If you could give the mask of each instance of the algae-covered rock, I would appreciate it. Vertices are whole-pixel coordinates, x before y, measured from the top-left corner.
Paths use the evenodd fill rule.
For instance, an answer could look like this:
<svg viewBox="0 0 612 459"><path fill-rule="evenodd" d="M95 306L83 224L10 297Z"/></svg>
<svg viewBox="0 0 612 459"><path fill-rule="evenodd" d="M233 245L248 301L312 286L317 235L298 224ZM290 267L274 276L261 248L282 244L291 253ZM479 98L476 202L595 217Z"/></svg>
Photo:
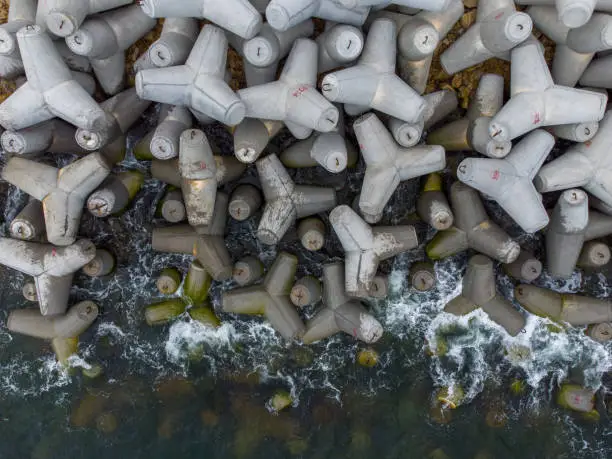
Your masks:
<svg viewBox="0 0 612 459"><path fill-rule="evenodd" d="M522 395L526 392L527 388L527 384L522 380L518 379L513 379L510 384L509 390L512 395L518 396Z"/></svg>
<svg viewBox="0 0 612 459"><path fill-rule="evenodd" d="M103 367L99 364L92 364L87 368L83 367L81 371L82 371L83 376L90 379L94 379L97 378L103 374Z"/></svg>
<svg viewBox="0 0 612 459"><path fill-rule="evenodd" d="M456 409L463 401L465 397L464 390L460 387L462 386L454 385L453 386L445 387L439 389L436 393L436 400L445 406L451 409Z"/></svg>
<svg viewBox="0 0 612 459"><path fill-rule="evenodd" d="M277 391L267 403L268 408L273 412L278 412L288 407L293 403L293 399L289 393L285 391Z"/></svg>
<svg viewBox="0 0 612 459"><path fill-rule="evenodd" d="M437 401L432 404L429 410L429 415L431 420L436 423L442 425L449 424L452 420L452 411L449 407L444 404Z"/></svg>
<svg viewBox="0 0 612 459"><path fill-rule="evenodd" d="M360 350L357 356L357 361L359 365L370 368L375 366L378 363L379 355L374 349L369 348L367 349Z"/></svg>
<svg viewBox="0 0 612 459"><path fill-rule="evenodd" d="M557 397L557 404L563 408L582 413L591 413L595 408L595 398L594 393L590 390L574 384L563 384L560 388Z"/></svg>

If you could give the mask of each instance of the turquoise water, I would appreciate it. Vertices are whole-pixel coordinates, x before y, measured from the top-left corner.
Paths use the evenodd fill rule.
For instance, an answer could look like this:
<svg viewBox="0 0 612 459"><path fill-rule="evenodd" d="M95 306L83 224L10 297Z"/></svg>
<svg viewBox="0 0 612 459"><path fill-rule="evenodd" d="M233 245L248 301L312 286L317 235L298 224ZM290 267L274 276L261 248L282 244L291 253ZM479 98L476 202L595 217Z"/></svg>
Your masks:
<svg viewBox="0 0 612 459"><path fill-rule="evenodd" d="M91 299L101 307L101 316L80 339L79 355L70 374L58 367L48 343L0 331L0 459L11 458L231 458L430 458L435 459L538 458L612 458L612 427L602 389L597 398L601 421L594 423L555 407L554 398L559 383L567 379L596 388L612 384L612 346L593 343L579 328L555 333L544 319L530 317L524 333L513 339L479 312L459 319L440 312L446 302L458 294L468 255L460 255L435 264L440 285L432 292L420 295L408 288L406 276L412 262L423 257L422 247L382 265L392 278L389 300L373 302L370 307L387 330L382 340L373 346L380 358L372 369L357 365L356 354L367 347L341 335L309 347L284 343L262 320L220 314L219 294L233 283L212 284L212 302L223 324L217 331L208 329L184 316L170 326L151 328L144 323L143 306L157 299L155 277L166 266L178 266L185 272L191 257L151 252L149 231L158 223L153 212L164 188L150 179L129 210L121 216L97 221L86 214L81 233L118 254L118 268L112 276L94 280L77 274L71 300ZM256 253L269 266L280 249L300 255L299 274L321 275L321 262L342 257L340 244L331 237L322 253L305 254L291 235L276 248L261 246L255 240L256 219L240 224L229 222L227 242L233 257ZM536 283L565 291L585 290L602 298L610 294L610 281L603 274L575 275L563 284L544 277ZM25 277L3 267L0 320L4 324L8 310L27 306L20 292ZM386 223L408 222L419 181L401 184L384 219ZM466 396L456 410L436 410L435 392L442 387L461 387ZM10 221L27 196L4 186L3 220ZM294 406L272 415L265 406L277 389L291 392ZM338 195L349 203L357 191L360 174L356 173ZM105 374L94 381L82 377L79 368L101 363ZM513 283L501 272L498 276L500 292L511 299ZM220 129L213 133L227 155L229 136ZM299 183L319 183L320 179L302 171L295 175ZM524 392L516 396L508 389L513 381L523 381ZM122 166L146 170L147 163L128 160ZM519 237L521 244L537 245L535 239ZM420 241L433 235L419 226ZM428 349L444 349L443 355L431 355ZM315 307L304 311L305 319L314 313ZM254 177L253 166L246 175Z"/></svg>

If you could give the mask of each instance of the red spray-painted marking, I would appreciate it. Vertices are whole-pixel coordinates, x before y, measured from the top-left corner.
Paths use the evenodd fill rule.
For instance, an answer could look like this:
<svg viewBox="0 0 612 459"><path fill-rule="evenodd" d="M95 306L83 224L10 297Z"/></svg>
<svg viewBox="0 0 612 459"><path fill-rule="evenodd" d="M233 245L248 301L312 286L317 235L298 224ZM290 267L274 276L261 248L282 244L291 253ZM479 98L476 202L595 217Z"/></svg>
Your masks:
<svg viewBox="0 0 612 459"><path fill-rule="evenodd" d="M499 20L503 15L504 17L504 12L501 12L494 17L495 20Z"/></svg>
<svg viewBox="0 0 612 459"><path fill-rule="evenodd" d="M55 257L57 255L57 251L56 248L52 248L52 252L51 252L53 257Z"/></svg>
<svg viewBox="0 0 612 459"><path fill-rule="evenodd" d="M292 93L293 97L298 97L309 89L308 86L304 85L298 88Z"/></svg>
<svg viewBox="0 0 612 459"><path fill-rule="evenodd" d="M494 180L498 180L500 175L499 170L496 170L492 172L491 177Z"/></svg>
<svg viewBox="0 0 612 459"><path fill-rule="evenodd" d="M205 162L203 160L200 164L200 169L207 169L207 166Z"/></svg>
<svg viewBox="0 0 612 459"><path fill-rule="evenodd" d="M533 124L535 125L540 123L541 121L540 113L538 112L534 114L534 119Z"/></svg>

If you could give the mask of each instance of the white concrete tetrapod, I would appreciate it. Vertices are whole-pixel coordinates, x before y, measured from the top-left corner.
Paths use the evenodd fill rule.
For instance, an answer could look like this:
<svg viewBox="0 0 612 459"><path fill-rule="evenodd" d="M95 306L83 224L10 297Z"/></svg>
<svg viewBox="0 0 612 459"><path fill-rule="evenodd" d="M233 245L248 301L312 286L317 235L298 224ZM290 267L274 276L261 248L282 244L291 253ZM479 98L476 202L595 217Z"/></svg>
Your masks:
<svg viewBox="0 0 612 459"><path fill-rule="evenodd" d="M369 7L358 7L349 9L344 7L334 0L272 0L266 8L265 16L268 23L276 30L284 31L310 18L314 17L357 26L361 26L365 21L369 12Z"/></svg>
<svg viewBox="0 0 612 459"><path fill-rule="evenodd" d="M447 199L442 189L442 178L440 174L436 173L431 173L427 178L424 183L422 191L417 200L416 210L419 217L433 228L440 231L448 229L452 226L454 219L453 214Z"/></svg>
<svg viewBox="0 0 612 459"><path fill-rule="evenodd" d="M297 256L281 251L266 275L262 284L239 288L224 292L222 296L222 308L224 312L231 313L257 315L263 315L273 328L286 340L298 339L303 335L305 327L289 297L297 268L298 261Z"/></svg>
<svg viewBox="0 0 612 459"><path fill-rule="evenodd" d="M379 263L384 260L417 247L418 243L416 232L413 226L371 227L354 211L349 206L341 205L332 210L329 217L332 226L342 245L345 252L345 291L350 296L366 298L371 296L370 291Z"/></svg>
<svg viewBox="0 0 612 459"><path fill-rule="evenodd" d="M18 89L0 105L0 123L5 129L18 130L58 117L80 128L89 129L103 129L110 123L107 115L81 85L77 82L58 52L51 39L39 26L26 26L16 33L27 78L27 82Z"/></svg>
<svg viewBox="0 0 612 459"><path fill-rule="evenodd" d="M282 164L276 155L272 154L257 161L256 165L265 200L265 206L258 226L257 237L263 244L274 245L279 242L296 219L305 217L329 210L336 205L335 189L313 186L295 185Z"/></svg>
<svg viewBox="0 0 612 459"><path fill-rule="evenodd" d="M588 66L581 75L579 81L582 86L589 86L599 88L604 88L608 89L612 88L612 55L608 55L596 59L590 62Z"/></svg>
<svg viewBox="0 0 612 459"><path fill-rule="evenodd" d="M232 126L241 122L245 115L245 107L228 85L224 80L226 65L228 43L223 31L217 27L207 24L201 31L185 65L143 70L137 73L135 86L138 94L141 98L172 105L186 106L195 111Z"/></svg>
<svg viewBox="0 0 612 459"><path fill-rule="evenodd" d="M535 179L535 185L539 192L550 192L577 187L581 187L608 205L612 205L612 160L609 156L609 150L612 145L612 111L607 111L603 119L598 132L593 139L584 143L574 144L564 154L544 165L538 173Z"/></svg>
<svg viewBox="0 0 612 459"><path fill-rule="evenodd" d="M137 170L129 170L115 174L110 174L101 185L101 186L87 197L86 206L89 212L96 217L105 217L118 214L125 210L141 188L145 180L144 174Z"/></svg>
<svg viewBox="0 0 612 459"><path fill-rule="evenodd" d="M548 155L554 146L555 140L552 135L543 130L537 130L528 134L511 150L510 154L503 159L467 158L462 161L457 170L457 175L460 181L478 190L496 201L525 232L534 233L548 225L549 218L542 202L542 198L532 181Z"/></svg>
<svg viewBox="0 0 612 459"><path fill-rule="evenodd" d="M452 0L337 0L339 4L343 5L347 8L355 8L361 6L371 6L381 8L383 8L391 4L420 10L437 11L441 11L450 7Z"/></svg>
<svg viewBox="0 0 612 459"><path fill-rule="evenodd" d="M473 150L479 153L492 158L503 158L509 153L512 147L511 140L502 141L491 138L489 134L489 125L492 117L496 115L503 105L504 80L500 75L492 74L484 74L480 79L476 92L470 103L466 116L442 126L428 134L427 142L432 145L441 145L448 151L456 151Z"/></svg>
<svg viewBox="0 0 612 459"><path fill-rule="evenodd" d="M346 333L361 341L368 343L373 343L379 340L383 334L383 328L379 321L365 309L363 305L357 300L349 298L345 292L344 266L342 262L323 265L323 306L306 324L306 331L301 339L306 345L327 338L340 332Z"/></svg>
<svg viewBox="0 0 612 459"><path fill-rule="evenodd" d="M110 166L100 153L92 153L69 164L61 169L19 157L14 157L8 160L2 172L1 178L16 186L34 198L42 201L45 219L45 223L48 241L54 245L64 246L72 244L76 238L85 201L89 195L101 184L110 172Z"/></svg>
<svg viewBox="0 0 612 459"><path fill-rule="evenodd" d="M65 247L56 247L52 245L0 237L0 264L34 277L35 285L41 313L45 316L51 316L64 313L67 307L70 289L74 272L82 268L95 257L96 249L91 240L83 239Z"/></svg>
<svg viewBox="0 0 612 459"><path fill-rule="evenodd" d="M20 62L20 54L16 36L17 31L26 26L35 24L36 18L37 0L22 0L20 1L11 1L8 7L8 13L7 22L0 26L0 55L4 58L12 58Z"/></svg>
<svg viewBox="0 0 612 459"><path fill-rule="evenodd" d="M461 296L456 297L446 304L444 311L456 315L464 315L480 308L495 322L504 328L510 336L516 336L525 327L526 319L510 302L496 291L495 276L492 259L478 253L469 259L466 273L463 279Z"/></svg>
<svg viewBox="0 0 612 459"><path fill-rule="evenodd" d="M315 39L319 46L318 63L318 73L323 73L336 68L348 66L358 59L363 49L365 39L361 30L357 27L347 24L338 24L327 20L324 32Z"/></svg>
<svg viewBox="0 0 612 459"><path fill-rule="evenodd" d="M133 3L129 0L44 0L40 6L40 10L38 14L44 17L46 28L53 34L60 37L66 37L72 34L83 25L87 16L124 6Z"/></svg>
<svg viewBox="0 0 612 459"><path fill-rule="evenodd" d="M16 131L8 130L3 133L0 138L0 142L5 152L17 155L33 155L37 153L66 153L81 154L87 152L77 142L75 137L76 131L75 127L57 118Z"/></svg>
<svg viewBox="0 0 612 459"><path fill-rule="evenodd" d="M134 88L130 88L108 99L99 105L107 114L112 123L108 124L105 129L97 130L84 129L79 128L75 134L77 142L83 149L91 151L99 150L108 145L118 138L126 134L129 129L140 117L151 104L149 100L141 99Z"/></svg>
<svg viewBox="0 0 612 459"><path fill-rule="evenodd" d="M587 24L591 18L594 11L600 11L608 13L612 13L612 2L609 0L515 0L518 5L524 5L545 6L552 9L557 21L561 23L566 27L571 29L581 27Z"/></svg>
<svg viewBox="0 0 612 459"><path fill-rule="evenodd" d="M283 121L295 137L299 139L307 138L315 130L321 132L329 132L335 129L338 122L339 114L338 110L316 90L317 70L317 46L315 42L308 39L300 38L295 41L278 80L273 82L242 89L238 91L238 95L246 107L246 117L254 118Z"/></svg>
<svg viewBox="0 0 612 459"><path fill-rule="evenodd" d="M444 148L440 146L428 145L408 149L399 147L377 116L371 112L357 119L353 126L361 152L366 164L366 170L362 186L359 207L364 219L369 223L377 223L382 217L384 208L400 182L445 169L446 160Z"/></svg>
<svg viewBox="0 0 612 459"><path fill-rule="evenodd" d="M471 248L479 252L503 263L511 263L518 258L520 251L520 246L501 228L490 219L486 213L480 197L476 190L461 182L455 182L450 188L450 198L454 219L454 227L438 232L426 247L426 254L432 260L438 260L461 252Z"/></svg>
<svg viewBox="0 0 612 459"><path fill-rule="evenodd" d="M191 113L186 107L178 106L173 106L161 121L153 132L149 145L152 156L161 160L167 160L178 156L180 139L181 134L192 127L193 121Z"/></svg>
<svg viewBox="0 0 612 459"><path fill-rule="evenodd" d="M244 163L252 163L256 161L267 146L270 140L280 132L284 125L283 121L273 120L262 120L254 118L246 118L234 129L234 153L237 159Z"/></svg>
<svg viewBox="0 0 612 459"><path fill-rule="evenodd" d="M493 118L488 126L491 138L501 141L511 140L532 130L545 126L600 121L604 115L608 98L606 94L562 86L554 84L541 49L537 44L531 43L515 47L511 53L511 98Z"/></svg>
<svg viewBox="0 0 612 459"><path fill-rule="evenodd" d="M196 19L192 18L185 18L169 17L165 19L160 36L156 41L152 43L147 52L149 58L154 67L165 67L181 65L185 63L194 45L199 33L199 25Z"/></svg>
<svg viewBox="0 0 612 459"><path fill-rule="evenodd" d="M533 24L531 18L525 13L516 10L513 0L479 0L478 5L476 22L446 50L440 55L440 61L443 69L451 75L465 69L481 63L493 57L501 57L510 50L530 37Z"/></svg>
<svg viewBox="0 0 612 459"><path fill-rule="evenodd" d="M89 58L97 79L105 92L110 95L115 95L123 89L124 85L125 51L154 27L157 22L143 13L140 7L135 4L103 13L87 19L78 29L66 37L66 42L69 48L75 53Z"/></svg>
<svg viewBox="0 0 612 459"><path fill-rule="evenodd" d="M362 54L355 66L327 74L322 80L322 92L330 101L371 108L407 122L417 123L421 117L426 105L424 99L413 89L395 74L397 47L397 35L395 23L388 19L382 18L374 21L370 28Z"/></svg>
<svg viewBox="0 0 612 459"><path fill-rule="evenodd" d="M308 19L284 31L275 30L267 22L263 25L258 35L244 42L242 46L242 55L246 63L251 65L245 65L245 75L248 86L252 86L271 82L275 80L280 60L286 57L297 39L310 37L314 32L314 25L312 19Z"/></svg>
<svg viewBox="0 0 612 459"><path fill-rule="evenodd" d="M15 217L10 223L9 228L9 233L12 238L22 240L39 242L44 241L46 235L45 230L44 214L41 202L31 197L28 203Z"/></svg>
<svg viewBox="0 0 612 459"><path fill-rule="evenodd" d="M146 14L154 18L196 18L205 19L235 34L248 39L254 37L262 27L262 17L248 0L228 0L220 3L213 0L182 0L178 3L174 0L143 0L139 3Z"/></svg>

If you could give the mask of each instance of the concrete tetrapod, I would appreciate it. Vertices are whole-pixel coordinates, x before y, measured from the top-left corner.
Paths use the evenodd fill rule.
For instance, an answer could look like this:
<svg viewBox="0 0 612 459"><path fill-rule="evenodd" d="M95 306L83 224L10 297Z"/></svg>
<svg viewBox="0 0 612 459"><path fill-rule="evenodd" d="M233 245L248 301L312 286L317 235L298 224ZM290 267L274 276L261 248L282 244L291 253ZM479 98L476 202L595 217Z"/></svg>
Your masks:
<svg viewBox="0 0 612 459"><path fill-rule="evenodd" d="M437 260L453 255L471 248L479 252L503 263L511 263L516 260L520 252L520 246L501 228L489 219L486 213L480 197L476 190L460 182L455 182L450 188L450 199L454 217L454 226L446 230L438 232L426 247L427 256L432 260Z"/></svg>
<svg viewBox="0 0 612 459"><path fill-rule="evenodd" d="M153 157L162 160L167 160L178 156L180 147L180 137L182 133L192 127L192 116L190 112L186 107L178 106L173 106L153 132L150 142L150 150Z"/></svg>
<svg viewBox="0 0 612 459"><path fill-rule="evenodd" d="M77 143L75 136L76 132L75 127L57 118L22 129L14 131L8 130L1 134L0 140L3 150L7 153L21 155L32 155L38 153L66 153L81 154L87 151Z"/></svg>
<svg viewBox="0 0 612 459"><path fill-rule="evenodd" d="M293 286L290 293L290 301L297 307L303 308L303 307L317 303L322 298L322 285L318 278L308 275L297 280Z"/></svg>
<svg viewBox="0 0 612 459"><path fill-rule="evenodd" d="M610 248L606 244L596 241L587 241L582 247L576 266L586 271L598 270L610 262L612 254L611 255Z"/></svg>
<svg viewBox="0 0 612 459"><path fill-rule="evenodd" d="M318 60L318 73L324 73L335 68L348 66L356 60L362 52L365 39L361 30L354 26L347 24L338 24L327 20L325 27L325 31L315 39L319 47Z"/></svg>
<svg viewBox="0 0 612 459"><path fill-rule="evenodd" d="M182 180L179 168L179 159L163 160L152 159L150 170L152 177L156 179L178 188L182 187ZM213 158L215 163L216 172L215 175L218 185L229 183L237 179L242 175L246 168L244 164L238 161L235 157L215 155Z"/></svg>
<svg viewBox="0 0 612 459"><path fill-rule="evenodd" d="M298 236L303 247L310 251L317 251L321 249L325 243L325 236L326 228L324 222L320 219L316 217L311 217L300 221L297 228Z"/></svg>
<svg viewBox="0 0 612 459"><path fill-rule="evenodd" d="M2 178L43 203L43 207L47 237L49 242L56 245L71 245L76 239L83 208L88 195L96 189L109 174L110 168L107 162L100 153L95 152L83 157L61 169L19 157L14 157L8 160L2 172Z"/></svg>
<svg viewBox="0 0 612 459"><path fill-rule="evenodd" d="M15 217L11 222L9 226L9 233L12 238L29 241L38 241L42 242L45 237L45 226L43 208L42 203L36 199L30 198L28 203Z"/></svg>
<svg viewBox="0 0 612 459"><path fill-rule="evenodd" d="M343 263L324 264L323 271L323 306L312 319L307 322L306 327L302 340L306 345L326 338L340 332L346 333L361 341L368 343L374 343L382 337L383 331L382 325L363 307L359 301L348 297L345 292L344 268Z"/></svg>
<svg viewBox="0 0 612 459"><path fill-rule="evenodd" d="M0 105L0 123L5 129L18 130L58 117L80 128L97 130L105 128L110 122L108 116L80 84L76 81L48 35L38 26L26 26L16 33L27 78L27 82L19 88Z"/></svg>
<svg viewBox="0 0 612 459"><path fill-rule="evenodd" d="M433 264L430 262L419 262L414 264L410 267L409 276L411 286L419 292L424 292L429 291L437 285L437 278Z"/></svg>
<svg viewBox="0 0 612 459"><path fill-rule="evenodd" d="M95 74L103 90L110 95L115 95L124 88L125 51L148 32L156 26L156 21L143 13L140 7L134 4L100 14L87 19L79 28L66 37L66 42L69 48L75 53L89 58Z"/></svg>
<svg viewBox="0 0 612 459"><path fill-rule="evenodd" d="M495 322L504 328L511 336L515 336L524 328L526 321L524 316L507 300L496 292L495 277L492 260L484 255L475 255L469 259L466 273L463 279L461 295L453 299L445 306L444 311L455 315L465 315L476 309L481 308Z"/></svg>
<svg viewBox="0 0 612 459"><path fill-rule="evenodd" d="M112 253L105 249L97 249L96 252L95 257L85 265L82 269L85 274L91 277L99 277L109 275L115 269L116 263L115 257Z"/></svg>
<svg viewBox="0 0 612 459"><path fill-rule="evenodd" d="M147 108L151 105L150 101L141 99L137 94L135 88L130 88L108 99L99 105L108 115L109 123L102 129L78 129L75 135L77 142L83 149L91 151L96 151L110 144L116 139L125 135L130 127L137 121Z"/></svg>
<svg viewBox="0 0 612 459"><path fill-rule="evenodd" d="M479 0L478 4L476 22L447 49L440 55L440 62L444 70L451 75L467 68L481 63L493 57L501 57L510 50L530 37L533 24L531 18L525 13L517 11L513 0Z"/></svg>
<svg viewBox="0 0 612 459"><path fill-rule="evenodd" d="M546 248L547 270L553 277L567 278L571 276L576 266L585 238L589 215L587 195L584 191L577 189L563 191L552 213L545 237Z"/></svg>
<svg viewBox="0 0 612 459"><path fill-rule="evenodd" d="M254 37L262 27L262 17L248 0L228 0L220 3L213 0L181 0L180 4L173 0L142 0L140 4L145 13L154 18L196 18L205 19L235 34L248 39Z"/></svg>
<svg viewBox="0 0 612 459"><path fill-rule="evenodd" d="M389 226L371 227L354 211L348 206L342 205L332 210L329 216L330 222L340 241L345 252L345 292L350 296L365 298L369 297L373 279L378 269L379 262L419 246L414 226Z"/></svg>
<svg viewBox="0 0 612 459"><path fill-rule="evenodd" d="M283 121L294 136L299 139L307 138L314 130L321 132L329 132L335 129L338 122L339 114L338 110L316 90L317 72L317 46L315 42L308 39L300 38L295 41L279 77L278 81L246 88L239 90L238 95L245 105L247 117L271 120Z"/></svg>
<svg viewBox="0 0 612 459"><path fill-rule="evenodd" d="M549 218L542 202L542 196L536 190L532 181L555 144L555 137L543 130L539 129L528 134L516 145L512 149L509 155L503 159L467 158L462 161L457 170L458 179L495 200L526 233L534 233L548 225Z"/></svg>
<svg viewBox="0 0 612 459"><path fill-rule="evenodd" d="M298 261L297 257L286 252L280 252L267 274L262 284L234 289L223 293L222 298L222 308L224 312L231 313L264 315L274 329L286 340L298 339L303 335L305 328L295 308L291 303L289 297L297 267Z"/></svg>
<svg viewBox="0 0 612 459"><path fill-rule="evenodd" d="M584 71L581 76L579 81L582 86L590 86L600 88L612 88L611 80L612 74L612 56L608 55L593 60Z"/></svg>
<svg viewBox="0 0 612 459"><path fill-rule="evenodd" d="M359 106L359 111L366 111L368 107L407 122L416 123L422 118L426 105L424 99L395 73L397 48L397 29L394 22L389 19L382 18L374 21L370 28L363 51L356 66L327 74L322 81L322 93L331 101Z"/></svg>
<svg viewBox="0 0 612 459"><path fill-rule="evenodd" d="M191 129L183 132L180 137L179 169L182 181L182 192L189 224L193 226L208 225L212 221L217 191L216 164L206 136L202 130Z"/></svg>
<svg viewBox="0 0 612 459"><path fill-rule="evenodd" d="M442 190L442 177L437 173L431 173L427 178L417 201L416 210L419 217L425 222L438 231L448 229L453 225L454 217L447 199Z"/></svg>
<svg viewBox="0 0 612 459"><path fill-rule="evenodd" d="M173 223L178 223L186 219L186 211L181 190L170 187L169 186L166 192L160 203L159 210L163 218L167 221Z"/></svg>
<svg viewBox="0 0 612 459"><path fill-rule="evenodd" d="M252 118L245 118L234 130L234 153L237 159L244 163L252 163L256 161L267 146L270 140L276 136L284 126L283 121L273 120L263 120Z"/></svg>
<svg viewBox="0 0 612 459"><path fill-rule="evenodd" d="M497 114L503 105L504 81L502 76L494 74L484 74L480 79L475 95L471 101L465 117L447 124L429 133L427 137L427 143L434 145L442 145L446 151L454 151L473 150L483 155L493 158L503 158L510 152L512 145L509 140L503 141L492 139L489 134L489 125L491 118Z"/></svg>
<svg viewBox="0 0 612 459"><path fill-rule="evenodd" d="M152 236L152 247L154 251L192 254L216 281L223 281L228 279L232 276L233 266L223 238L227 216L228 198L226 194L219 192L215 201L215 207L211 224L207 226L199 226L195 228L188 225L176 225L153 229Z"/></svg>
<svg viewBox="0 0 612 459"><path fill-rule="evenodd" d="M228 210L231 217L238 221L243 221L253 216L259 209L262 203L262 198L260 190L252 184L241 184L234 189L231 195Z"/></svg>
<svg viewBox="0 0 612 459"><path fill-rule="evenodd" d="M16 38L17 31L26 26L35 24L36 20L37 0L22 0L20 1L11 1L8 7L8 15L7 22L0 26L0 68L4 69L1 73L3 78L12 78L23 72L23 65L21 61L20 54Z"/></svg>
<svg viewBox="0 0 612 459"><path fill-rule="evenodd" d="M287 56L292 47L294 42L299 38L306 38L310 36L314 33L314 25L312 20L308 19L284 31L275 30L267 22L263 25L258 35L244 42L242 48L242 54L245 62L251 65L245 65L245 75L248 87L268 83L275 80L280 60Z"/></svg>
<svg viewBox="0 0 612 459"><path fill-rule="evenodd" d="M599 121L604 117L607 101L607 94L555 85L553 81L540 46L534 42L515 47L511 52L511 98L492 119L489 125L489 133L492 138L499 141L511 140L530 131L544 126Z"/></svg>
<svg viewBox="0 0 612 459"><path fill-rule="evenodd" d="M240 286L245 286L253 284L263 277L265 269L263 263L257 258L253 256L247 256L240 259L234 264L233 273L233 280Z"/></svg>
<svg viewBox="0 0 612 459"><path fill-rule="evenodd" d="M21 309L11 311L7 319L6 325L9 331L38 338L51 340L73 338L77 337L89 328L98 315L98 308L96 304L90 301L83 301L70 308L66 314L58 314L48 317L42 315L38 310L33 308Z"/></svg>
<svg viewBox="0 0 612 459"><path fill-rule="evenodd" d="M574 87L581 77L592 60L594 55L595 51L587 52L579 52L568 45L568 40L569 34L573 31L568 26L562 23L554 7L550 6L537 6L529 7L526 11L532 19L536 27L548 37L556 43L555 52L553 59L551 70L551 74L554 81L558 84L564 86Z"/></svg>
<svg viewBox="0 0 612 459"><path fill-rule="evenodd" d="M125 210L144 184L144 174L137 170L131 170L109 175L105 180L100 187L95 190L88 198L86 202L86 206L89 212L93 215L101 218L118 214Z"/></svg>
<svg viewBox="0 0 612 459"><path fill-rule="evenodd" d="M420 94L424 93L429 75L434 52L439 44L446 36L464 13L463 0L450 0L447 7L436 12L424 10L414 16L386 11L382 11L372 14L369 18L387 17L395 22L398 33L398 72L401 78Z"/></svg>
<svg viewBox="0 0 612 459"><path fill-rule="evenodd" d="M369 12L369 7L345 8L337 2L333 0L271 0L266 9L265 14L267 22L276 30L284 31L310 18L314 17L356 26L361 26L365 21Z"/></svg>
<svg viewBox="0 0 612 459"><path fill-rule="evenodd" d="M222 30L212 25L206 25L201 31L184 65L142 70L137 73L135 82L137 93L141 98L158 102L189 107L192 111L199 112L211 118L232 126L241 122L245 115L245 106L224 80L226 66L228 42Z"/></svg>
<svg viewBox="0 0 612 459"><path fill-rule="evenodd" d="M455 91L449 90L441 90L423 96L426 103L426 107L420 120L416 123L409 123L394 117L390 117L387 121L387 125L397 143L404 147L411 147L416 145L420 142L423 132L431 127L455 111L458 106L458 99ZM435 144L433 141L429 144Z"/></svg>
<svg viewBox="0 0 612 459"><path fill-rule="evenodd" d="M399 147L377 116L371 112L354 121L353 127L361 152L366 164L366 170L362 186L359 207L361 212L368 223L375 223L381 220L384 208L400 182L444 169L446 162L444 147L434 145L428 145L407 149Z"/></svg>
<svg viewBox="0 0 612 459"><path fill-rule="evenodd" d="M298 219L329 210L336 205L335 189L313 186L295 185L287 172L276 155L272 154L257 161L257 169L266 203L257 231L257 237L263 244L274 245L279 242L293 223Z"/></svg>
<svg viewBox="0 0 612 459"><path fill-rule="evenodd" d="M64 313L67 307L70 288L72 284L73 274L92 260L96 254L96 248L91 241L84 239L66 247L55 247L50 244L43 244L6 238L0 238L0 264L17 270L34 278L41 313L45 316L50 316Z"/></svg>
<svg viewBox="0 0 612 459"><path fill-rule="evenodd" d="M599 130L592 140L584 143L572 145L566 153L544 165L538 173L534 182L539 192L548 192L562 190L577 187L581 187L608 205L612 205L612 161L608 152L612 145L612 111L607 111L602 121Z"/></svg>
<svg viewBox="0 0 612 459"><path fill-rule="evenodd" d="M164 22L160 36L149 48L147 52L149 59L154 67L166 67L180 65L185 63L194 45L199 33L199 26L196 19L188 17L183 18L175 17L166 17Z"/></svg>
<svg viewBox="0 0 612 459"><path fill-rule="evenodd" d="M599 299L575 294L561 293L531 285L521 284L516 287L514 291L515 298L525 310L533 314L560 322L566 322L574 326L580 326L592 324L612 322L612 302L606 299Z"/></svg>
<svg viewBox="0 0 612 459"><path fill-rule="evenodd" d="M518 5L533 5L550 7L553 11L558 21L568 28L578 28L587 24L593 15L594 10L612 13L612 3L608 0L515 0Z"/></svg>
<svg viewBox="0 0 612 459"><path fill-rule="evenodd" d="M502 265L506 274L524 283L532 282L540 276L542 272L542 263L531 253L521 248L521 251L517 259L511 263Z"/></svg>

